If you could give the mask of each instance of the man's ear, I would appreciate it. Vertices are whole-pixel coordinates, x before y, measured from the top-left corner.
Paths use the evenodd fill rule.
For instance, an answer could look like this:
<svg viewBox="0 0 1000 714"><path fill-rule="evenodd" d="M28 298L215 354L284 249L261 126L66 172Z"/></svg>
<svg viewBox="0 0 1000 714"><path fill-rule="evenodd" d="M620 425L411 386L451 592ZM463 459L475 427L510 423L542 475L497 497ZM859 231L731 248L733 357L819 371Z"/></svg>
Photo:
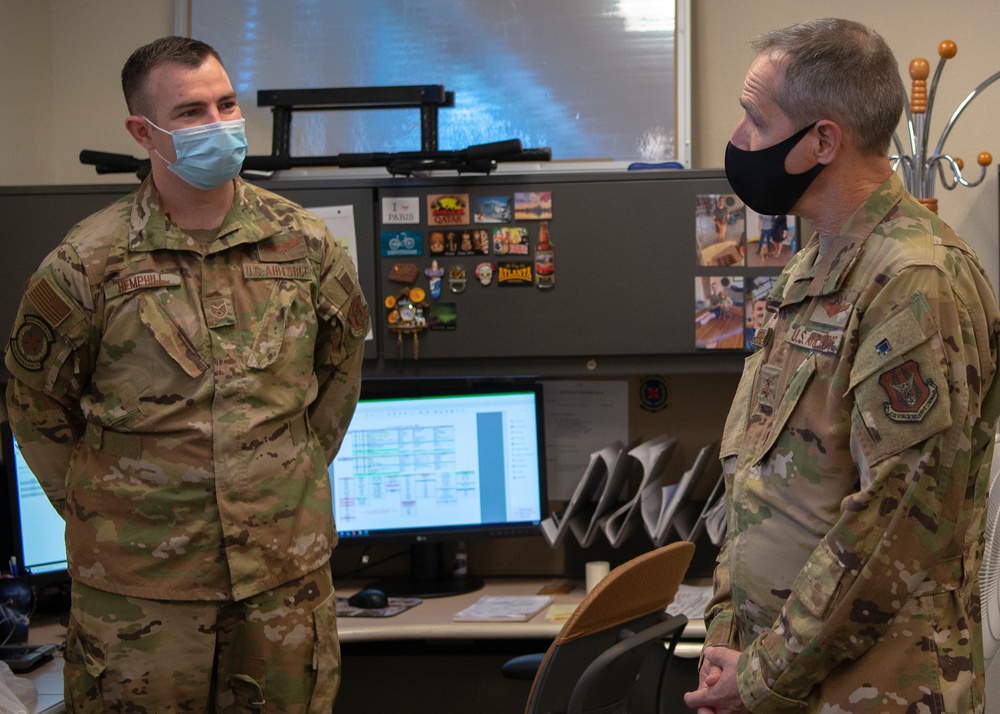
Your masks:
<svg viewBox="0 0 1000 714"><path fill-rule="evenodd" d="M820 164L830 164L840 153L844 139L841 127L835 122L828 120L818 120L813 134L818 138L815 144L816 157Z"/></svg>
<svg viewBox="0 0 1000 714"><path fill-rule="evenodd" d="M126 120L125 125L126 129L139 145L150 151L154 150L154 146L151 136L152 129L144 118L136 115L131 115Z"/></svg>

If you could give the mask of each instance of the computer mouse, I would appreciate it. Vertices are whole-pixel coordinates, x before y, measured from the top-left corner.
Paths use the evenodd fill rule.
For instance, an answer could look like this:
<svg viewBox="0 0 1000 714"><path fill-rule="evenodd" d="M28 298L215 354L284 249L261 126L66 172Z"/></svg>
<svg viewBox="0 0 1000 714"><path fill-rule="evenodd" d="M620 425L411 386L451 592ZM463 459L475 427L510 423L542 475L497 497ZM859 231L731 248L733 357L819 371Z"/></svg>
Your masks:
<svg viewBox="0 0 1000 714"><path fill-rule="evenodd" d="M384 592L375 588L365 588L348 598L348 604L353 607L365 609L379 609L388 607L388 598Z"/></svg>

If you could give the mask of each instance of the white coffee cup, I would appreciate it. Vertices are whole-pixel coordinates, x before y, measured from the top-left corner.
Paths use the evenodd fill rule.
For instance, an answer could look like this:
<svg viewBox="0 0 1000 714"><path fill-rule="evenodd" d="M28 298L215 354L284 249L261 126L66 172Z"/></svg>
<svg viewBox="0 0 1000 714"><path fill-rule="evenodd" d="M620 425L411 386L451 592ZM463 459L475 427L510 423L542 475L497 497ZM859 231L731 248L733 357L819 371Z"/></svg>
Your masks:
<svg viewBox="0 0 1000 714"><path fill-rule="evenodd" d="M592 561L586 563L585 570L586 593L590 593L593 589L610 571L610 565L608 561Z"/></svg>

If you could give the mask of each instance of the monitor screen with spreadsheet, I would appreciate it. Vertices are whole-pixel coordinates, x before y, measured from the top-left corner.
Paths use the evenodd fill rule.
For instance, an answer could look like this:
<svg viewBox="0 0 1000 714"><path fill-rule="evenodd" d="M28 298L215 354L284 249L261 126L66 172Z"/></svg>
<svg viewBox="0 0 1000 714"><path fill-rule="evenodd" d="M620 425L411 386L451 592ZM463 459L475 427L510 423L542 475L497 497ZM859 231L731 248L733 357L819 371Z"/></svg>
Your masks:
<svg viewBox="0 0 1000 714"><path fill-rule="evenodd" d="M342 543L400 540L419 546L474 538L538 534L541 520L547 515L541 386L469 387L458 392L445 388L393 394L362 395L339 452L330 468L336 525Z"/></svg>
<svg viewBox="0 0 1000 714"><path fill-rule="evenodd" d="M29 573L33 582L42 583L67 579L64 520L53 507L25 461L7 422L0 425L5 484L0 493L0 508L7 523L0 535L0 552L4 572L8 569L12 561L21 572Z"/></svg>

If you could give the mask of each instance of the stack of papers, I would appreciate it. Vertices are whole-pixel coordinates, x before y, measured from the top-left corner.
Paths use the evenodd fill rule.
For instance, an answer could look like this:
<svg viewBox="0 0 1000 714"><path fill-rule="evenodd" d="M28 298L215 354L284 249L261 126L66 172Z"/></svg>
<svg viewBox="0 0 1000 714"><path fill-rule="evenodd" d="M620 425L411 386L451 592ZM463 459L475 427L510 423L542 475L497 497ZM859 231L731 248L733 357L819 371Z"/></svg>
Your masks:
<svg viewBox="0 0 1000 714"><path fill-rule="evenodd" d="M553 600L552 596L546 595L524 596L496 596L484 595L477 602L454 615L453 621L460 622L464 621L487 622L512 622L527 621L544 608Z"/></svg>
<svg viewBox="0 0 1000 714"><path fill-rule="evenodd" d="M666 609L667 613L671 615L682 614L690 620L704 620L704 614L713 594L712 586L694 586L681 583L674 599Z"/></svg>

